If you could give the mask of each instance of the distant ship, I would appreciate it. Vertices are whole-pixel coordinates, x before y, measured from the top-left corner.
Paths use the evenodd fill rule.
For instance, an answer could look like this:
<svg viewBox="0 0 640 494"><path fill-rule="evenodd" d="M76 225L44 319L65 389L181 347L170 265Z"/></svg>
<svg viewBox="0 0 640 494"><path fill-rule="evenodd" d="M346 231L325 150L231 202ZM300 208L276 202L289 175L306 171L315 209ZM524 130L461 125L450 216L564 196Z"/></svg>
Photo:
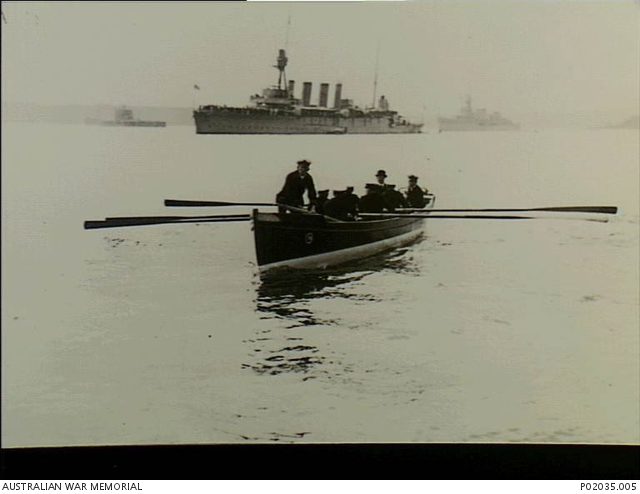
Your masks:
<svg viewBox="0 0 640 494"><path fill-rule="evenodd" d="M496 130L518 130L521 126L505 118L499 112L489 113L484 109L473 110L472 106L471 97L468 95L465 105L461 110L459 114L452 118L442 117L438 117L439 131L457 131Z"/></svg>
<svg viewBox="0 0 640 494"><path fill-rule="evenodd" d="M166 122L162 121L147 121L134 119L132 110L125 107L120 107L115 110L115 120L103 120L92 118L85 119L85 123L88 124L108 126L118 126L141 127L166 127Z"/></svg>
<svg viewBox="0 0 640 494"><path fill-rule="evenodd" d="M278 85L263 89L262 95L257 94L250 97L250 105L243 107L212 105L201 106L193 113L197 134L370 134L421 133L422 124L408 122L395 111L390 110L388 101L383 95L379 98L377 106L373 108L360 108L354 105L352 100L342 98L342 83L335 84L334 106L328 107L329 83L320 83L318 105L311 105L312 82L304 82L301 100L294 97L295 81L286 79L285 68L288 61L285 50L280 49L276 67L279 71Z"/></svg>

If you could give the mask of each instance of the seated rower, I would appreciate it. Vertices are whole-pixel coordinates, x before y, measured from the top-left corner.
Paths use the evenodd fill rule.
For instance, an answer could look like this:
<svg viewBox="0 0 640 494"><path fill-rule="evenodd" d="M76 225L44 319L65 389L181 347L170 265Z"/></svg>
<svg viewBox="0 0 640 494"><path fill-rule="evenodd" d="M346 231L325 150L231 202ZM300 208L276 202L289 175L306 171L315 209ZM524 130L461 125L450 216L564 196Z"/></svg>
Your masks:
<svg viewBox="0 0 640 494"><path fill-rule="evenodd" d="M354 215L351 213L348 195L346 190L333 190L333 198L327 201L324 206L324 215L343 221L354 220Z"/></svg>
<svg viewBox="0 0 640 494"><path fill-rule="evenodd" d="M353 193L354 187L349 185L346 189L345 200L347 207L347 211L349 215L353 218L357 217L359 200L358 196Z"/></svg>
<svg viewBox="0 0 640 494"><path fill-rule="evenodd" d="M402 208L407 207L407 202L401 192L395 190L395 185L385 184L385 188L383 190L382 195L385 204L385 208L390 212L394 212L398 208Z"/></svg>
<svg viewBox="0 0 640 494"><path fill-rule="evenodd" d="M382 188L379 184L366 184L365 188L367 191L366 195L360 198L358 204L358 210L362 213L383 213L385 206L385 202L381 194Z"/></svg>
<svg viewBox="0 0 640 494"><path fill-rule="evenodd" d="M317 192L316 208L315 209L318 214L324 214L324 204L329 200L328 195L329 195L329 191L328 189L326 190L321 190Z"/></svg>
<svg viewBox="0 0 640 494"><path fill-rule="evenodd" d="M407 178L409 179L408 188L406 194L407 203L409 208L423 208L427 205L427 201L424 196L429 192L423 189L417 185L418 177L414 175L411 175Z"/></svg>

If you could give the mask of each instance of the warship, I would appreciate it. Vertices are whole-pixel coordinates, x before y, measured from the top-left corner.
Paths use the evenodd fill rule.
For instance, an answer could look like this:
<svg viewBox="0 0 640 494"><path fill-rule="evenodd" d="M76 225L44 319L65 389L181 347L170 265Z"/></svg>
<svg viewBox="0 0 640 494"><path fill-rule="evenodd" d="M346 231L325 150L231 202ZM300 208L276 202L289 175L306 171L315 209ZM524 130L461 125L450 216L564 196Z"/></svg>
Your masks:
<svg viewBox="0 0 640 494"><path fill-rule="evenodd" d="M459 114L452 118L442 117L438 118L439 132L448 131L473 131L480 130L484 131L497 130L519 130L519 125L505 118L499 112L489 113L484 109L473 110L472 105L471 98L469 95L466 99L465 105L461 110Z"/></svg>
<svg viewBox="0 0 640 494"><path fill-rule="evenodd" d="M167 122L161 121L147 121L134 119L132 110L125 107L115 108L115 120L103 120L92 118L85 119L85 123L91 125L114 126L143 127L165 127Z"/></svg>
<svg viewBox="0 0 640 494"><path fill-rule="evenodd" d="M200 105L193 113L197 134L371 134L420 133L423 124L409 122L389 107L389 101L382 95L374 107L362 108L354 105L352 100L342 98L342 83L335 83L334 105L329 107L329 83L320 83L317 105L311 104L312 82L303 82L301 98L294 97L295 80L287 80L285 71L288 61L285 50L280 48L275 68L279 71L277 85L266 88L259 94L251 95L249 105L242 107L233 107L221 105Z"/></svg>

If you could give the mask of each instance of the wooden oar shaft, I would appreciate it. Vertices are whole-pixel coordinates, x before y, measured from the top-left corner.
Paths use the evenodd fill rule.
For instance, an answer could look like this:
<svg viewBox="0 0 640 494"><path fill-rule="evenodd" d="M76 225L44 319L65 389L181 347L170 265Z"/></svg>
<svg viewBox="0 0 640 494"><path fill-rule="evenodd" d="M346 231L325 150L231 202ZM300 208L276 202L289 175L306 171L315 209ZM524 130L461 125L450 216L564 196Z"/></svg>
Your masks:
<svg viewBox="0 0 640 494"><path fill-rule="evenodd" d="M528 208L514 208L510 209L504 208L463 209L429 209L407 208L399 208L398 211L433 212L445 212L449 213L458 212L564 212L587 213L613 214L617 213L618 208L614 206L563 206L561 207L550 207Z"/></svg>
<svg viewBox="0 0 640 494"><path fill-rule="evenodd" d="M179 200L165 199L164 205L168 207L220 207L243 206L266 206L279 207L303 214L307 214L310 212L304 208L280 203L263 203L241 202L210 201L190 200Z"/></svg>
<svg viewBox="0 0 640 494"><path fill-rule="evenodd" d="M506 215L449 215L404 213L406 214L382 213L360 213L359 216L367 218L377 217L378 218L410 218L433 219L470 219L493 220L526 220L530 219L573 220L580 220L600 222L608 222L608 218L596 218L574 217L542 216Z"/></svg>
<svg viewBox="0 0 640 494"><path fill-rule="evenodd" d="M216 207L239 206L279 206L275 203L263 203L241 202L210 201L192 200L178 200L166 199L163 204L168 207Z"/></svg>
<svg viewBox="0 0 640 494"><path fill-rule="evenodd" d="M398 211L417 211L415 212L428 211L442 213L473 212L541 212L545 211L550 212L600 213L603 214L617 214L618 207L612 206L555 206L553 207L519 208L486 208L470 209L466 208L442 209L430 209L428 210L416 208L399 208ZM293 206L275 203L230 202L222 201L177 200L167 199L164 206L175 207L218 207L241 206L277 206L284 207L291 210L300 212L305 211L300 208Z"/></svg>
<svg viewBox="0 0 640 494"><path fill-rule="evenodd" d="M531 219L535 219L534 217L517 215L443 215L421 214L417 214L413 213L409 214L379 213L361 213L358 215L362 217L401 218L413 218L436 219L505 219L510 220Z"/></svg>
<svg viewBox="0 0 640 494"><path fill-rule="evenodd" d="M169 217L146 217L136 218L132 217L126 218L115 218L103 220L89 220L84 222L84 228L89 229L112 228L119 227L140 226L170 224L204 223L225 222L229 222L250 221L250 215L245 215L241 217L185 217L167 218Z"/></svg>
<svg viewBox="0 0 640 494"><path fill-rule="evenodd" d="M199 219L205 220L206 219L216 219L239 218L251 217L245 213L243 214L236 214L214 215L192 216L177 216L173 215L155 216L138 216L108 217L104 219L112 221L141 220L176 220Z"/></svg>

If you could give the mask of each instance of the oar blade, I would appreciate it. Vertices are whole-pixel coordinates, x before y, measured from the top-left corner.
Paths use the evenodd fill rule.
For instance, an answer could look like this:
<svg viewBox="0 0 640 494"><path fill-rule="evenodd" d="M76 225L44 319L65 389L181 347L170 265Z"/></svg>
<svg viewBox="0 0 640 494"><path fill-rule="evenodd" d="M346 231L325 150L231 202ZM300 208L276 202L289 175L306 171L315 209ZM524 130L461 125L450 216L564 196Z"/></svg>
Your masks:
<svg viewBox="0 0 640 494"><path fill-rule="evenodd" d="M566 212L586 213L614 214L617 214L618 208L614 206L569 206L567 207L557 207L537 208L533 210L538 211Z"/></svg>

